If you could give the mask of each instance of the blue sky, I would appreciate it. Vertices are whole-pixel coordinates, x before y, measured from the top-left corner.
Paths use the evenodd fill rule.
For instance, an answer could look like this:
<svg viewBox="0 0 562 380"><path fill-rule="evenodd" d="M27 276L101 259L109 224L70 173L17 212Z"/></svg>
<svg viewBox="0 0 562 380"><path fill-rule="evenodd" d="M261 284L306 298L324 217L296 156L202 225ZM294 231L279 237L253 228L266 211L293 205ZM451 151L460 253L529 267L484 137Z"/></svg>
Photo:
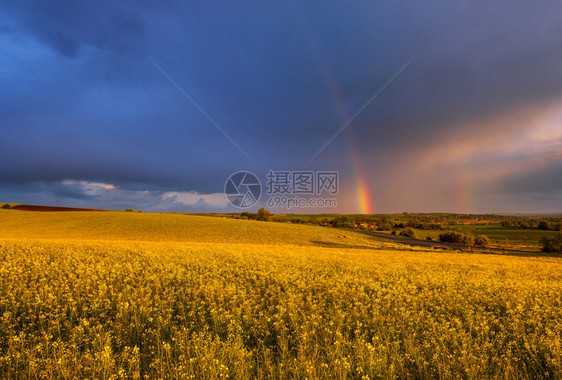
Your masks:
<svg viewBox="0 0 562 380"><path fill-rule="evenodd" d="M360 212L357 186L362 178L371 201L370 212L433 211L474 212L562 212L562 64L562 4L554 1L455 1L162 1L53 1L2 1L0 7L0 201L119 209L130 207L153 211L232 211L222 194L227 177L236 170L251 170L264 180L268 170L338 170L341 177L338 212ZM410 64L308 165L309 158L409 60ZM251 157L250 161L151 63L152 58Z"/></svg>

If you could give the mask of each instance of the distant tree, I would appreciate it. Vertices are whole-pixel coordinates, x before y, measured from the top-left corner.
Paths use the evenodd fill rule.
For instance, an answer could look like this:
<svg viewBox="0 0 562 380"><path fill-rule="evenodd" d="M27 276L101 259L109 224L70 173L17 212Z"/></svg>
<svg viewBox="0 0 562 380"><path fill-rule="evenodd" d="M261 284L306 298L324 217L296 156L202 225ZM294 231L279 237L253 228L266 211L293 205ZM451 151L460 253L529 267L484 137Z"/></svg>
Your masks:
<svg viewBox="0 0 562 380"><path fill-rule="evenodd" d="M256 220L263 221L268 221L271 219L272 215L270 211L262 207L262 208L259 209L256 215Z"/></svg>
<svg viewBox="0 0 562 380"><path fill-rule="evenodd" d="M409 220L406 221L405 226L407 227L414 228L419 227L419 223L417 221L409 219Z"/></svg>
<svg viewBox="0 0 562 380"><path fill-rule="evenodd" d="M354 227L354 226L356 222L352 222L347 216L341 216L331 220L329 223L334 227L345 228Z"/></svg>
<svg viewBox="0 0 562 380"><path fill-rule="evenodd" d="M11 206L9 204L5 204L0 207L3 209L11 209Z"/></svg>
<svg viewBox="0 0 562 380"><path fill-rule="evenodd" d="M278 222L282 222L286 221L281 214L277 214L279 215L272 215L271 220L272 221Z"/></svg>
<svg viewBox="0 0 562 380"><path fill-rule="evenodd" d="M457 244L462 244L470 247L474 245L475 243L475 239L471 236L466 234L462 234L457 232L446 232L439 235L439 240L442 242Z"/></svg>
<svg viewBox="0 0 562 380"><path fill-rule="evenodd" d="M382 231L388 231L392 229L392 224L390 222L386 221L384 221L378 226L377 230Z"/></svg>
<svg viewBox="0 0 562 380"><path fill-rule="evenodd" d="M135 211L131 208L126 208L125 211L128 212L133 212Z"/></svg>
<svg viewBox="0 0 562 380"><path fill-rule="evenodd" d="M501 222L501 225L504 227L510 228L514 227L514 224L512 220L505 220Z"/></svg>
<svg viewBox="0 0 562 380"><path fill-rule="evenodd" d="M143 213L143 211L139 209L137 212L139 213Z"/></svg>
<svg viewBox="0 0 562 380"><path fill-rule="evenodd" d="M475 245L475 241L474 237L465 234L464 236L463 234L463 239L462 244L463 244L469 247L473 247Z"/></svg>
<svg viewBox="0 0 562 380"><path fill-rule="evenodd" d="M330 225L330 219L326 217L323 218L318 220L318 224L321 225L326 226Z"/></svg>
<svg viewBox="0 0 562 380"><path fill-rule="evenodd" d="M522 219L517 222L518 228L528 229L531 228L536 228L537 226L534 221L526 220L527 219Z"/></svg>
<svg viewBox="0 0 562 380"><path fill-rule="evenodd" d="M549 222L543 220L538 223L538 227L537 228L541 230L547 230L551 227Z"/></svg>
<svg viewBox="0 0 562 380"><path fill-rule="evenodd" d="M490 242L487 236L477 236L474 240L475 247L476 246L485 247L489 246Z"/></svg>
<svg viewBox="0 0 562 380"><path fill-rule="evenodd" d="M410 238L414 238L416 234L414 229L410 228L406 228L400 232L400 236L408 237Z"/></svg>
<svg viewBox="0 0 562 380"><path fill-rule="evenodd" d="M251 220L256 219L256 214L255 214L248 212L242 212L241 215L241 219L249 219Z"/></svg>
<svg viewBox="0 0 562 380"><path fill-rule="evenodd" d="M554 238L550 238L544 237L539 241L542 245L542 252L553 253L558 253L562 254L562 233L558 233L557 237Z"/></svg>

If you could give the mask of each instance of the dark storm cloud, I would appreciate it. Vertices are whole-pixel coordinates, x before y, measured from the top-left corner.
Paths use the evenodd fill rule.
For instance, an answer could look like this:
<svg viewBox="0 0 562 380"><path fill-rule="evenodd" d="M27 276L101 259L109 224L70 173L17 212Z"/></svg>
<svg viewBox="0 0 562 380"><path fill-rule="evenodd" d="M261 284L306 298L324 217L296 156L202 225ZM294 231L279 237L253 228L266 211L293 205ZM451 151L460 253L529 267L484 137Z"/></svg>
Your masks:
<svg viewBox="0 0 562 380"><path fill-rule="evenodd" d="M400 77L400 83L391 87L363 120L356 124L369 135L368 129L381 140L395 141L407 134L433 139L438 131L460 121L481 119L489 115L505 112L529 103L538 103L561 95L560 87L555 79L562 75L562 42L557 36L562 33L562 13L553 11L561 6L553 2L530 3L526 2L451 2L443 6L440 11L420 2L408 17L411 21L406 28L419 31L419 35L413 38L417 43L416 50L418 54L415 63ZM351 85L351 93L358 87Z"/></svg>
<svg viewBox="0 0 562 380"><path fill-rule="evenodd" d="M395 162L421 144L431 145L452 128L470 128L474 134L485 134L491 123L479 123L483 119L510 112L526 105L547 103L562 95L558 80L562 75L562 7L558 2L486 1L360 1L300 2L291 0L254 2L210 1L199 2L11 1L0 4L0 110L2 117L0 124L0 186L44 183L56 186L69 179L113 184L129 191L143 190L217 193L233 170L299 169L329 137L415 53L415 59L351 125L365 163L376 181L385 181L384 163ZM313 163L313 167L341 169L343 177L352 180L347 133L341 134ZM147 59L149 55L217 121L258 164L253 166ZM558 188L548 180L558 166L548 163L533 183ZM62 199L80 197L81 188L62 187L49 190ZM527 174L520 174L504 184L525 183ZM163 200L156 196L154 206Z"/></svg>
<svg viewBox="0 0 562 380"><path fill-rule="evenodd" d="M142 48L145 31L144 23L139 14L124 2L121 6L115 2L105 1L66 1L62 0L44 1L23 0L15 2L6 2L5 7L8 15L19 24L20 28L25 30L63 56L74 57L79 53L80 49L89 46L99 49L106 49L116 53L121 53Z"/></svg>

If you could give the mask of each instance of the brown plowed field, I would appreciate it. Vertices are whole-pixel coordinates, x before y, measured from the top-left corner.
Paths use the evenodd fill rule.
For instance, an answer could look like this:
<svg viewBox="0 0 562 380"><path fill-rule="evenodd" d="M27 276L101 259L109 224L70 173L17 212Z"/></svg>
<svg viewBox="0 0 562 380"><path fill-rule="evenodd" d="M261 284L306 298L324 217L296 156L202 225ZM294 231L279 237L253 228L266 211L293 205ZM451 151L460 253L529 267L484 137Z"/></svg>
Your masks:
<svg viewBox="0 0 562 380"><path fill-rule="evenodd" d="M13 210L28 211L52 212L57 212L80 211L108 211L106 210L93 209L79 208L62 207L48 206L25 205L18 205L12 207Z"/></svg>

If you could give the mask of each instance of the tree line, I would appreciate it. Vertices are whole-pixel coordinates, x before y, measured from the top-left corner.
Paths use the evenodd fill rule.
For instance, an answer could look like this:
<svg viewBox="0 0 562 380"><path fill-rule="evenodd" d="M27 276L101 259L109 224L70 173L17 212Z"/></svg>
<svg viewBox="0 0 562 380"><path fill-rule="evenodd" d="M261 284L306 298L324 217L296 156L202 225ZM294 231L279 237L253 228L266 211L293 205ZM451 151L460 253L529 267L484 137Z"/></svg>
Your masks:
<svg viewBox="0 0 562 380"><path fill-rule="evenodd" d="M501 226L509 228L532 229L559 231L562 231L562 222L559 218L539 219L534 219L519 217L512 217L501 222Z"/></svg>

